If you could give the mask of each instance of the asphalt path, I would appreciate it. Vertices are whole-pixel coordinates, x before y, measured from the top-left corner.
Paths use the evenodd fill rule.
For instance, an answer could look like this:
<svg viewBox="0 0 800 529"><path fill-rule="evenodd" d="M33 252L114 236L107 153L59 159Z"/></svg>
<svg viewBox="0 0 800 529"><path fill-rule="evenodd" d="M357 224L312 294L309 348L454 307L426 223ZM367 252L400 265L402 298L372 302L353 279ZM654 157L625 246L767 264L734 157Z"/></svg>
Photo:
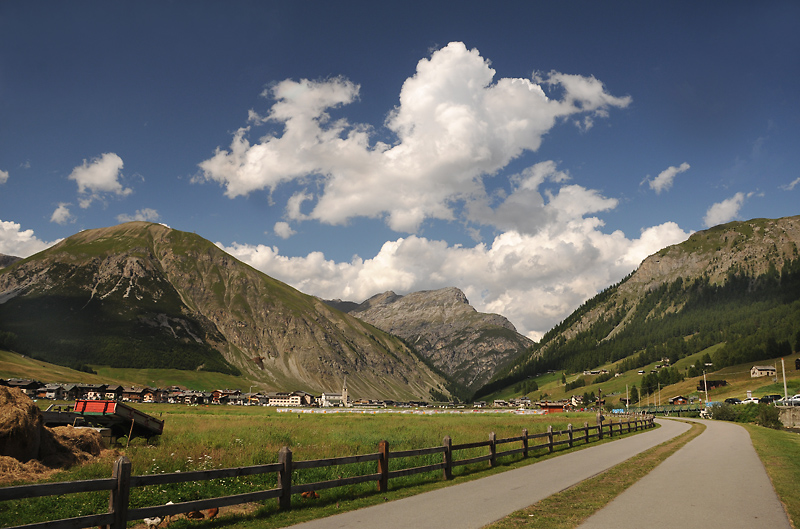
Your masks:
<svg viewBox="0 0 800 529"><path fill-rule="evenodd" d="M652 447L662 443L688 430L690 426L685 423L667 420L659 422L662 427L611 442L593 446L502 473L406 498L299 524L291 527L302 529L363 528L400 529L440 529L444 528L477 529L596 475ZM641 509L634 504L632 511ZM617 527L615 523L604 527ZM644 523L636 527L648 527Z"/></svg>
<svg viewBox="0 0 800 529"><path fill-rule="evenodd" d="M754 450L748 433L742 426L722 421L702 421L708 427L702 434L687 444L581 525L580 529L615 528L694 528L713 529L752 528L789 529L791 525L761 461Z"/></svg>

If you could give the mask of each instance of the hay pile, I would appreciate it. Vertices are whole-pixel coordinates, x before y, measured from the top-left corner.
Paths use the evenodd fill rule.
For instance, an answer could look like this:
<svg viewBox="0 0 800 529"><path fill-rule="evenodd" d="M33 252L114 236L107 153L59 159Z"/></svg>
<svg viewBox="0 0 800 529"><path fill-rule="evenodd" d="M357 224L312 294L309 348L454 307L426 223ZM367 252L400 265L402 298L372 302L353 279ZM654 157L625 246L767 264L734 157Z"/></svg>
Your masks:
<svg viewBox="0 0 800 529"><path fill-rule="evenodd" d="M84 463L102 455L102 439L98 431L89 429L66 426L51 428L44 427L40 410L30 398L17 388L0 387L0 484L26 480L43 478L57 470Z"/></svg>

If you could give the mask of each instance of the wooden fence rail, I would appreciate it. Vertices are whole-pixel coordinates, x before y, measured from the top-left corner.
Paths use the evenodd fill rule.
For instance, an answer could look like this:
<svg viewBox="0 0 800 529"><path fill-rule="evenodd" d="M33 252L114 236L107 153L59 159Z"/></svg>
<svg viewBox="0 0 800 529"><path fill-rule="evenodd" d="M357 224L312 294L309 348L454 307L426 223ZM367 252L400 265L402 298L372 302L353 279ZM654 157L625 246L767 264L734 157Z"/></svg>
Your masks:
<svg viewBox="0 0 800 529"><path fill-rule="evenodd" d="M291 495L310 491L314 491L367 482L376 482L379 491L387 491L389 479L421 473L441 470L445 480L452 479L452 468L489 461L491 467L497 466L497 458L521 454L526 458L531 451L543 449L553 452L555 447L568 444L571 448L579 440L589 443L593 439L603 439L605 432L613 438L615 428L619 436L625 427L628 432L654 427L653 416L636 416L605 424L603 416L598 416L598 424L576 428L569 424L566 430L554 431L550 425L545 433L529 434L525 428L521 436L498 439L493 431L488 441L454 444L448 435L441 446L391 452L387 441L380 442L378 453L293 462L291 450L286 446L279 451L277 463L245 467L151 475L131 476L131 462L124 455L115 462L111 478L57 483L37 484L0 488L0 501L4 501L94 491L109 491L109 512L105 513L38 523L15 527L19 529L76 529L101 526L110 529L125 529L127 521L176 515L196 511L276 498L280 509L291 509ZM129 508L130 489L138 487L256 475L277 472L277 488L221 497L139 508ZM377 461L376 473L312 483L292 485L292 471ZM433 464L395 470L389 470L389 461L393 459L428 456L442 453L442 462ZM461 459L455 459L454 453L488 446L489 454ZM498 451L497 446L511 443L522 443L520 448ZM530 445L528 440L545 439L543 443Z"/></svg>

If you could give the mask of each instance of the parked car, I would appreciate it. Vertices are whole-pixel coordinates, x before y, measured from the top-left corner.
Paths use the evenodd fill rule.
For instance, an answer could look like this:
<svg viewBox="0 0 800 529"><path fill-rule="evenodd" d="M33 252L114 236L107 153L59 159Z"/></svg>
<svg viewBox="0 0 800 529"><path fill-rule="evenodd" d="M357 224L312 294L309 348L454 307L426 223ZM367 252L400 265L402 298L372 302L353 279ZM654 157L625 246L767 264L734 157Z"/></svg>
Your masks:
<svg viewBox="0 0 800 529"><path fill-rule="evenodd" d="M759 403L759 399L758 399L754 397L749 397L740 402L743 404Z"/></svg>
<svg viewBox="0 0 800 529"><path fill-rule="evenodd" d="M777 394L768 394L770 395L765 395L760 398L759 401L761 403L765 403L767 404L772 403L781 399L781 395Z"/></svg>
<svg viewBox="0 0 800 529"><path fill-rule="evenodd" d="M742 401L740 399L736 398L726 398L724 402L728 404L740 404Z"/></svg>
<svg viewBox="0 0 800 529"><path fill-rule="evenodd" d="M796 395L775 401L775 404L785 406L800 406L800 394L796 394Z"/></svg>

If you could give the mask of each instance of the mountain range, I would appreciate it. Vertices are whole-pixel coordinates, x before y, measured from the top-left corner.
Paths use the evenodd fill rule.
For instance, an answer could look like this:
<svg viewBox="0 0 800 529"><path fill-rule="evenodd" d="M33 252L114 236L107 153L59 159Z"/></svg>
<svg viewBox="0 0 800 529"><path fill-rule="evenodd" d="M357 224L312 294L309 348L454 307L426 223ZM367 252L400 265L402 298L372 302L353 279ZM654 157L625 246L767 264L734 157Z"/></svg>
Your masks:
<svg viewBox="0 0 800 529"><path fill-rule="evenodd" d="M346 379L350 394L367 398L430 399L432 392L446 396L448 380L402 340L292 288L244 264L197 235L146 222L132 222L113 227L82 231L39 253L0 269L0 346L59 364L78 367L94 364L131 368L167 368L214 371L243 375L264 389L338 392Z"/></svg>

